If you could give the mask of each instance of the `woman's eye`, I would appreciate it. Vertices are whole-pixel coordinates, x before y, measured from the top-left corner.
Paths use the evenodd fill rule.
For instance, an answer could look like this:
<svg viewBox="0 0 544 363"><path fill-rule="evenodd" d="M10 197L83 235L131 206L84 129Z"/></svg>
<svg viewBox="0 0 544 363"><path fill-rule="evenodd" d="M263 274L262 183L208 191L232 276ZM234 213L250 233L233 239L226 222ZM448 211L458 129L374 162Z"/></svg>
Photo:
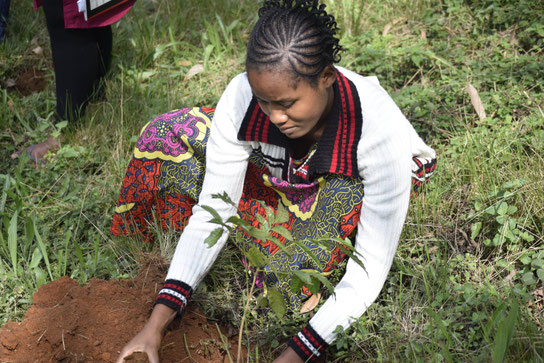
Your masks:
<svg viewBox="0 0 544 363"><path fill-rule="evenodd" d="M279 105L285 108L291 108L289 107L293 106L294 102L291 102L287 104L281 104Z"/></svg>

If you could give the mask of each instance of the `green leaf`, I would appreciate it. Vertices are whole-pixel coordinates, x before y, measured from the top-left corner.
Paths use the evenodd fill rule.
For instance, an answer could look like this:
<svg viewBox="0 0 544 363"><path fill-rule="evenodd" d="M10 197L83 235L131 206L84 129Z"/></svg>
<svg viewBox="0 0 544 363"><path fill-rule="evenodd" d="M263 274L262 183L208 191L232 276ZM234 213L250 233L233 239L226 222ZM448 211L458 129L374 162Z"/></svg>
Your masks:
<svg viewBox="0 0 544 363"><path fill-rule="evenodd" d="M484 213L491 215L493 215L497 214L496 209L497 208L493 205L485 209Z"/></svg>
<svg viewBox="0 0 544 363"><path fill-rule="evenodd" d="M534 237L530 234L527 232L522 232L520 236L526 241L528 242L532 242L534 241Z"/></svg>
<svg viewBox="0 0 544 363"><path fill-rule="evenodd" d="M364 264L359 258L357 255L362 255L352 247L347 247L343 244L338 244L338 246L343 253L344 253L351 259L358 264L361 268L365 269ZM348 242L350 241L346 239Z"/></svg>
<svg viewBox="0 0 544 363"><path fill-rule="evenodd" d="M265 205L264 205L265 211L266 209L266 214L267 224L270 225L272 224L275 219L275 216L273 208L269 206ZM264 204L264 202L262 203Z"/></svg>
<svg viewBox="0 0 544 363"><path fill-rule="evenodd" d="M289 220L289 214L287 210L283 205L282 203L278 203L277 208L277 210L274 222L276 224L280 224L287 223Z"/></svg>
<svg viewBox="0 0 544 363"><path fill-rule="evenodd" d="M210 234L204 241L208 246L210 248L214 246L217 242L219 238L223 235L223 228L219 227L219 228L214 229Z"/></svg>
<svg viewBox="0 0 544 363"><path fill-rule="evenodd" d="M532 260L531 264L531 268L532 267L536 269L539 269L544 267L544 259L537 258L537 259Z"/></svg>
<svg viewBox="0 0 544 363"><path fill-rule="evenodd" d="M520 262L521 262L525 265L527 265L531 263L532 259L531 257L527 255L522 255L524 256L520 257Z"/></svg>
<svg viewBox="0 0 544 363"><path fill-rule="evenodd" d="M46 246L41 237L38 230L34 220L33 219L34 233L37 241L41 251L43 257L51 280L54 280L51 270L50 262L48 257L47 250Z"/></svg>
<svg viewBox="0 0 544 363"><path fill-rule="evenodd" d="M267 240L268 234L268 232L254 227L249 225L246 229L244 226L241 226L244 230L246 232L252 237L258 240L263 241Z"/></svg>
<svg viewBox="0 0 544 363"><path fill-rule="evenodd" d="M277 233L284 238L289 241L293 241L293 238L291 232L285 227L281 225L276 225L278 226L274 226L271 230Z"/></svg>
<svg viewBox="0 0 544 363"><path fill-rule="evenodd" d="M263 227L267 228L269 224L267 219L261 215L257 213L255 216L255 217Z"/></svg>
<svg viewBox="0 0 544 363"><path fill-rule="evenodd" d="M15 211L14 215L13 215L9 224L8 231L8 247L13 268L15 275L17 275L17 266L18 262L17 249L17 229L18 211Z"/></svg>
<svg viewBox="0 0 544 363"><path fill-rule="evenodd" d="M497 213L500 215L505 215L507 213L508 209L508 204L504 201L502 201L499 205L497 209Z"/></svg>
<svg viewBox="0 0 544 363"><path fill-rule="evenodd" d="M219 199L228 204L234 207L238 207L237 206L230 198L226 192L221 193L223 194L212 194L212 198L217 199Z"/></svg>
<svg viewBox="0 0 544 363"><path fill-rule="evenodd" d="M10 179L9 175L4 175L5 180L4 181L4 185L1 197L0 198L0 213L3 213L5 208L6 201L7 195L7 191L9 190L10 186Z"/></svg>
<svg viewBox="0 0 544 363"><path fill-rule="evenodd" d="M24 250L25 250L25 254L29 252L28 250L32 244L32 243L34 239L34 223L32 218L28 216L25 222L25 228L26 244Z"/></svg>
<svg viewBox="0 0 544 363"><path fill-rule="evenodd" d="M312 283L311 278L311 276L306 272L299 270L295 270L293 273L293 275L297 277L302 283L304 285L308 285Z"/></svg>
<svg viewBox="0 0 544 363"><path fill-rule="evenodd" d="M291 279L290 288L293 293L298 293L302 288L304 284L303 283L301 279L295 273Z"/></svg>
<svg viewBox="0 0 544 363"><path fill-rule="evenodd" d="M321 282L329 291L332 295L334 292L334 287L328 278L327 278L321 274L316 272L311 274L313 278L315 278Z"/></svg>
<svg viewBox="0 0 544 363"><path fill-rule="evenodd" d="M507 214L511 215L517 212L518 208L516 206L512 205L510 205L507 210Z"/></svg>
<svg viewBox="0 0 544 363"><path fill-rule="evenodd" d="M268 306L268 301L265 296L262 295L262 294L257 297L257 302L256 307L259 308L264 308Z"/></svg>
<svg viewBox="0 0 544 363"><path fill-rule="evenodd" d="M490 340L492 329L494 329L498 324L504 320L504 317L506 309L506 303L503 302L496 308L492 315L490 319L488 319L486 324L482 326L483 331L485 338Z"/></svg>
<svg viewBox="0 0 544 363"><path fill-rule="evenodd" d="M321 285L320 280L313 276L310 276L311 283L310 284L306 284L305 287L314 295L316 295L319 291L321 287Z"/></svg>
<svg viewBox="0 0 544 363"><path fill-rule="evenodd" d="M473 240L477 237L481 230L482 226L482 222L476 222L478 223L474 223L471 227L471 239Z"/></svg>
<svg viewBox="0 0 544 363"><path fill-rule="evenodd" d="M205 205L201 208L207 211L212 215L212 219L209 220L210 223L221 224L223 223L222 219L216 210L209 206Z"/></svg>
<svg viewBox="0 0 544 363"><path fill-rule="evenodd" d="M510 181L503 184L502 187L506 189L518 188L528 183L529 182L525 179L515 179L517 180Z"/></svg>
<svg viewBox="0 0 544 363"><path fill-rule="evenodd" d="M504 241L500 238L502 237L498 234L496 234L493 239L492 244L493 246L497 246L502 245L500 244Z"/></svg>
<svg viewBox="0 0 544 363"><path fill-rule="evenodd" d="M507 229L504 234L507 239L512 242L516 242L518 239L518 237L509 229Z"/></svg>
<svg viewBox="0 0 544 363"><path fill-rule="evenodd" d="M37 246L32 254L32 256L31 261L28 267L30 269L32 269L37 268L42 259L42 255L38 247Z"/></svg>
<svg viewBox="0 0 544 363"><path fill-rule="evenodd" d="M240 226L244 225L248 226L249 225L246 221L242 219L237 216L232 216L227 219L226 223L229 223L236 226Z"/></svg>
<svg viewBox="0 0 544 363"><path fill-rule="evenodd" d="M270 307L277 317L281 319L285 315L286 309L286 304L283 296L277 289L273 288L268 288L267 293L268 302Z"/></svg>
<svg viewBox="0 0 544 363"><path fill-rule="evenodd" d="M544 282L544 269L540 269L536 270L536 273L541 282Z"/></svg>
<svg viewBox="0 0 544 363"><path fill-rule="evenodd" d="M508 215L498 215L496 218L496 220L499 224L504 225L508 219L509 218Z"/></svg>
<svg viewBox="0 0 544 363"><path fill-rule="evenodd" d="M64 257L61 264L60 272L62 276L66 274L68 262L68 245L70 240L72 236L72 232L69 228L65 234L64 249Z"/></svg>
<svg viewBox="0 0 544 363"><path fill-rule="evenodd" d="M519 311L519 304L516 299L512 299L513 301L511 305L510 311L506 319L501 322L498 327L494 343L493 356L493 363L500 363L504 361L505 354L508 347L513 334Z"/></svg>
<svg viewBox="0 0 544 363"><path fill-rule="evenodd" d="M268 259L257 247L253 246L249 250L245 255L251 265L257 267L257 268L261 268L269 264L269 260Z"/></svg>
<svg viewBox="0 0 544 363"><path fill-rule="evenodd" d="M524 285L529 286L537 282L532 271L530 271L525 273L524 273L521 278L522 281Z"/></svg>
<svg viewBox="0 0 544 363"><path fill-rule="evenodd" d="M57 151L57 155L61 156L68 159L71 158L75 158L79 156L80 154L80 152L70 145L66 145L61 148L61 149Z"/></svg>
<svg viewBox="0 0 544 363"><path fill-rule="evenodd" d="M36 268L31 271L33 271L36 283L36 287L38 288L46 282L47 275L46 274L44 270L40 268Z"/></svg>
<svg viewBox="0 0 544 363"><path fill-rule="evenodd" d="M58 131L60 131L65 128L68 124L68 122L66 121L62 121L55 124L55 125Z"/></svg>

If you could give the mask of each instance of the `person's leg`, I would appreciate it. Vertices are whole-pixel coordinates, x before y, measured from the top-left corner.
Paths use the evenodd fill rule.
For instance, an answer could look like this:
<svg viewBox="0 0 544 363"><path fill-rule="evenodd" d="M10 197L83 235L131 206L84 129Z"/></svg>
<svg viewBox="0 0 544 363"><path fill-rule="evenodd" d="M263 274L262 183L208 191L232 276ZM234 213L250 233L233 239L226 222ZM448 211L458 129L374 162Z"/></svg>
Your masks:
<svg viewBox="0 0 544 363"><path fill-rule="evenodd" d="M57 101L57 114L60 119L77 120L84 111L87 103L93 93L95 84L101 73L101 62L95 33L96 29L65 29L62 4L62 0L49 0L43 2L43 6L51 42L54 70L55 70Z"/></svg>
<svg viewBox="0 0 544 363"><path fill-rule="evenodd" d="M104 77L109 69L111 61L112 45L112 33L111 26L104 26L106 27L95 28L95 37L97 42L98 48L98 54L100 58L100 66L99 71L100 77Z"/></svg>
<svg viewBox="0 0 544 363"><path fill-rule="evenodd" d="M0 0L0 42L1 42L5 34L5 29L7 28L7 24L9 15L10 0Z"/></svg>
<svg viewBox="0 0 544 363"><path fill-rule="evenodd" d="M112 44L112 33L111 26L102 27L93 29L97 43L98 49L99 64L98 77L100 77L96 79L94 87L96 91L96 99L100 99L104 97L105 92L103 78L109 70L111 62Z"/></svg>
<svg viewBox="0 0 544 363"><path fill-rule="evenodd" d="M63 6L62 0L47 0L42 4L46 18L47 27L50 37L55 75L57 102L57 118L61 120L66 119L74 122L84 110L89 99L93 93L96 82L105 71L104 63L101 59L95 34L95 29L65 29L64 25ZM15 158L25 151L38 166L43 164L45 155L49 152L58 149L60 140L49 136L46 140L15 153L10 157ZM109 53L111 53L111 29L107 30L101 30L97 33L104 34L104 54L108 49L107 35L110 31L110 38Z"/></svg>

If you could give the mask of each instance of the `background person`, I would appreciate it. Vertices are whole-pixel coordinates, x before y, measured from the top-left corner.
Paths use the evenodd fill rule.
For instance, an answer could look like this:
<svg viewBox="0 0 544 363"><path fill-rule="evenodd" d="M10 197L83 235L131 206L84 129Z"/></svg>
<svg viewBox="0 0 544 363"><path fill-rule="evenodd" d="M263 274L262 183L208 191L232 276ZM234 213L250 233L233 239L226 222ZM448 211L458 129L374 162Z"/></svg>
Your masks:
<svg viewBox="0 0 544 363"><path fill-rule="evenodd" d="M78 11L77 0L34 0L34 9L43 8L50 40L55 76L56 98L56 112L55 119L76 122L85 111L87 104L93 96L102 97L105 92L102 80L109 68L112 50L112 34L111 25L121 19L131 8L135 0L128 0L113 9L95 17L85 20L84 14ZM45 155L59 147L59 141L50 136L44 141L26 148L29 158L38 164L42 163ZM18 157L20 151L11 157Z"/></svg>

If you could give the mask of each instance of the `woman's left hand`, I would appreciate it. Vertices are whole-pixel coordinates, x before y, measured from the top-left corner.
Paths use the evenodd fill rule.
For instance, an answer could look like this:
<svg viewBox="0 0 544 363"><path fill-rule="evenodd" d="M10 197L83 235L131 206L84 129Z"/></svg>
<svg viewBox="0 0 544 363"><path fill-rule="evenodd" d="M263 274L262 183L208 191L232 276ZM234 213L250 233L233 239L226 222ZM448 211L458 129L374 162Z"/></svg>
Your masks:
<svg viewBox="0 0 544 363"><path fill-rule="evenodd" d="M273 363L303 363L303 361L299 356L291 347L287 347L282 353L279 357L274 360Z"/></svg>

